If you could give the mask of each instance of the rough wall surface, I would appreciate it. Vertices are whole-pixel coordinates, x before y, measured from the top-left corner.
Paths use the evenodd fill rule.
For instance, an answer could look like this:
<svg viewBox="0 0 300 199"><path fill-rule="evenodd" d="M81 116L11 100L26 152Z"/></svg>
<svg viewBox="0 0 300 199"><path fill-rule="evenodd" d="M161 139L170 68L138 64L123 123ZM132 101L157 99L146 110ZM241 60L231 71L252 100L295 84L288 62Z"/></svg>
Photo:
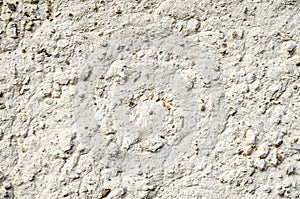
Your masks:
<svg viewBox="0 0 300 199"><path fill-rule="evenodd" d="M300 81L300 2L296 0L240 0L228 1L206 0L34 0L0 0L0 198L30 199L35 198L135 198L188 198L300 198L300 140L300 108Z"/></svg>

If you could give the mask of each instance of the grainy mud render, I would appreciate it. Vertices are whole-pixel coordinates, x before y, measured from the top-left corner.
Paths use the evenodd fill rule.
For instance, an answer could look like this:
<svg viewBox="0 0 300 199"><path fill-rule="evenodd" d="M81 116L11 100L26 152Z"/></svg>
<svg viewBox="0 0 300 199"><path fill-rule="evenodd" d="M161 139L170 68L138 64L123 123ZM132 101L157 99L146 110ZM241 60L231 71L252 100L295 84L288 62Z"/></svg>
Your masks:
<svg viewBox="0 0 300 199"><path fill-rule="evenodd" d="M300 139L300 95L300 47L300 2L296 0L235 0L231 1L205 0L54 0L0 0L0 198L32 199L81 198L127 198L131 199L148 198L213 198L300 198Z"/></svg>

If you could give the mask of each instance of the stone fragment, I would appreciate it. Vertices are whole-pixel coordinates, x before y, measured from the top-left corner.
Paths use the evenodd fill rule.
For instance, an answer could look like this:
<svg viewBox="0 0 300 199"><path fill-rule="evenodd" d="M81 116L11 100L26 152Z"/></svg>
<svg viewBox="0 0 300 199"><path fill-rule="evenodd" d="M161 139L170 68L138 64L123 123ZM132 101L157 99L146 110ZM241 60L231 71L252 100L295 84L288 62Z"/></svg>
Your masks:
<svg viewBox="0 0 300 199"><path fill-rule="evenodd" d="M101 40L100 42L100 46L105 47L109 46L108 45L108 42L105 40Z"/></svg>
<svg viewBox="0 0 300 199"><path fill-rule="evenodd" d="M4 188L7 190L11 189L12 187L10 183L4 183Z"/></svg>
<svg viewBox="0 0 300 199"><path fill-rule="evenodd" d="M46 59L45 58L44 54L36 54L35 56L35 60L38 62L42 62Z"/></svg>
<svg viewBox="0 0 300 199"><path fill-rule="evenodd" d="M256 135L252 129L249 129L246 134L247 144L252 145L254 145L256 142Z"/></svg>
<svg viewBox="0 0 300 199"><path fill-rule="evenodd" d="M265 160L261 159L260 159L257 164L257 167L260 171L264 171L266 168L266 164Z"/></svg>
<svg viewBox="0 0 300 199"><path fill-rule="evenodd" d="M288 167L286 171L286 174L289 175L293 174L295 171L295 167L292 165Z"/></svg>
<svg viewBox="0 0 300 199"><path fill-rule="evenodd" d="M0 103L0 110L7 108L5 107L7 106L3 103Z"/></svg>
<svg viewBox="0 0 300 199"><path fill-rule="evenodd" d="M255 169L251 167L251 168L248 169L248 175L251 176L255 173Z"/></svg>
<svg viewBox="0 0 300 199"><path fill-rule="evenodd" d="M283 195L284 197L285 191L283 188L282 190L280 190L278 191L278 195L282 197Z"/></svg>
<svg viewBox="0 0 300 199"><path fill-rule="evenodd" d="M122 13L121 8L118 6L114 6L113 9L113 13L118 15Z"/></svg>
<svg viewBox="0 0 300 199"><path fill-rule="evenodd" d="M145 54L143 51L138 51L137 54L138 57L142 58Z"/></svg>
<svg viewBox="0 0 300 199"><path fill-rule="evenodd" d="M288 188L292 186L292 182L289 180L285 180L283 183L283 187L286 188Z"/></svg>
<svg viewBox="0 0 300 199"><path fill-rule="evenodd" d="M264 149L260 149L258 152L259 158L263 159L267 157L269 153L269 149L267 148L262 148Z"/></svg>
<svg viewBox="0 0 300 199"><path fill-rule="evenodd" d="M10 11L11 10L13 12L17 11L16 10L16 5L9 3L7 5Z"/></svg>
<svg viewBox="0 0 300 199"><path fill-rule="evenodd" d="M271 193L271 191L272 191L270 187L266 187L265 189L266 193Z"/></svg>
<svg viewBox="0 0 300 199"><path fill-rule="evenodd" d="M22 96L26 91L30 90L30 87L27 85L23 85L20 90L19 92Z"/></svg>
<svg viewBox="0 0 300 199"><path fill-rule="evenodd" d="M228 115L226 116L230 117L228 116L233 116L237 113L237 109L234 107L229 107L228 110Z"/></svg>
<svg viewBox="0 0 300 199"><path fill-rule="evenodd" d="M69 44L68 40L64 39L59 39L57 42L57 47L62 48L64 48L68 46Z"/></svg>
<svg viewBox="0 0 300 199"><path fill-rule="evenodd" d="M28 117L26 113L19 113L18 112L17 117L21 122L26 122L28 119Z"/></svg>
<svg viewBox="0 0 300 199"><path fill-rule="evenodd" d="M34 24L34 22L32 21L30 21L26 24L25 29L25 30L29 31L33 30Z"/></svg>
<svg viewBox="0 0 300 199"><path fill-rule="evenodd" d="M289 41L287 44L287 45L286 49L288 53L293 53L295 51L296 47L297 47L296 42L292 41Z"/></svg>
<svg viewBox="0 0 300 199"><path fill-rule="evenodd" d="M249 145L248 147L247 145L243 153L244 155L248 156L252 154L253 150L255 147L254 145Z"/></svg>
<svg viewBox="0 0 300 199"><path fill-rule="evenodd" d="M17 28L17 24L13 22L9 22L11 23L8 23L6 31L7 35L11 38L16 39L18 37Z"/></svg>
<svg viewBox="0 0 300 199"><path fill-rule="evenodd" d="M151 152L153 152L151 153L156 152L163 147L164 144L163 144L161 140L153 138L154 139L149 139L144 142L143 145L143 149L146 151Z"/></svg>
<svg viewBox="0 0 300 199"><path fill-rule="evenodd" d="M117 131L112 128L108 126L103 126L100 128L100 132L105 135L109 135L113 134L117 133L115 132Z"/></svg>
<svg viewBox="0 0 300 199"><path fill-rule="evenodd" d="M102 195L101 198L104 198L108 196L111 191L111 189L105 189L102 191Z"/></svg>
<svg viewBox="0 0 300 199"><path fill-rule="evenodd" d="M25 77L22 83L24 85L28 85L28 84L30 81L30 77L28 76L26 77Z"/></svg>
<svg viewBox="0 0 300 199"><path fill-rule="evenodd" d="M53 98L60 98L61 94L61 91L54 91L56 90L52 91L52 94L51 94Z"/></svg>
<svg viewBox="0 0 300 199"><path fill-rule="evenodd" d="M278 148L279 147L282 145L283 141L281 138L278 138L277 140L273 142L273 145Z"/></svg>
<svg viewBox="0 0 300 199"><path fill-rule="evenodd" d="M189 20L187 24L187 29L189 33L196 33L200 26L200 24L198 20L194 18L193 18Z"/></svg>
<svg viewBox="0 0 300 199"><path fill-rule="evenodd" d="M54 90L59 92L62 91L61 86L59 83L55 83L54 82L53 87Z"/></svg>

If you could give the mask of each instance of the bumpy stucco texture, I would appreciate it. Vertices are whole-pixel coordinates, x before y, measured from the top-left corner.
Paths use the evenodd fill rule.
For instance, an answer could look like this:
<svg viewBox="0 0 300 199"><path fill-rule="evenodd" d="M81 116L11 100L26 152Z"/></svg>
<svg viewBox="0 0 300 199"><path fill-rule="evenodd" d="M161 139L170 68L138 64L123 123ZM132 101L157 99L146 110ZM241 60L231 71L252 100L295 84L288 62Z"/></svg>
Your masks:
<svg viewBox="0 0 300 199"><path fill-rule="evenodd" d="M299 186L300 158L300 110L300 80L300 2L296 0L240 0L228 1L206 0L73 0L0 0L0 198L30 199L35 198L96 198L161 199L178 198L300 198Z"/></svg>

